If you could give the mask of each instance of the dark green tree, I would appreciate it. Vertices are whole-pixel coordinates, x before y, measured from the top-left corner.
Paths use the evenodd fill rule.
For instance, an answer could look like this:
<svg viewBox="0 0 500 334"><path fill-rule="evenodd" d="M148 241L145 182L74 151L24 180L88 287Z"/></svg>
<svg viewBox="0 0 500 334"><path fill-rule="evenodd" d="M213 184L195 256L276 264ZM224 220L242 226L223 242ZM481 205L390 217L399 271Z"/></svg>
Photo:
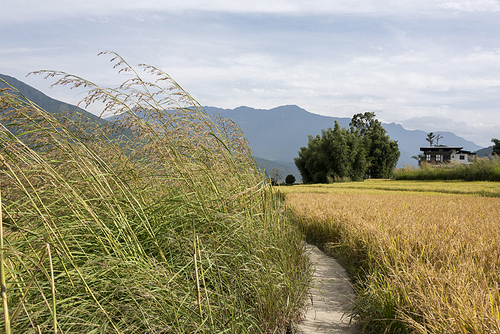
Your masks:
<svg viewBox="0 0 500 334"><path fill-rule="evenodd" d="M295 163L301 174L304 183L321 183L332 182L338 180L362 180L367 166L367 162L365 156L365 150L360 132L353 127L349 129L341 128L336 120L335 126L322 131L321 136L317 135L316 137L309 136L308 147L302 147L298 153L299 157L295 159Z"/></svg>
<svg viewBox="0 0 500 334"><path fill-rule="evenodd" d="M495 138L491 139L491 142L494 143L493 150L492 154L495 154L500 156L500 140Z"/></svg>
<svg viewBox="0 0 500 334"><path fill-rule="evenodd" d="M288 175L287 175L285 179L285 183L289 185L293 185L294 184L296 180L295 176L294 176L290 174Z"/></svg>
<svg viewBox="0 0 500 334"><path fill-rule="evenodd" d="M427 141L429 142L429 146L433 146L434 140L436 139L436 135L432 132L431 132L427 134L426 142Z"/></svg>
<svg viewBox="0 0 500 334"><path fill-rule="evenodd" d="M382 125L375 117L375 113L371 112L366 112L363 114L360 113L353 116L350 125L358 129L363 138L363 142L367 153L366 158L369 164L367 171L367 175L372 178L389 178L391 177L400 155L398 145L396 141L390 139Z"/></svg>
<svg viewBox="0 0 500 334"><path fill-rule="evenodd" d="M374 178L390 178L397 163L400 154L397 142L390 139L382 125L375 117L375 113L367 112L363 114L357 114L353 116L349 129L341 128L336 120L334 128L322 130L321 136L317 135L316 137L309 136L308 148L302 147L298 153L299 157L295 159L295 163L301 174L304 183L322 183L343 180L361 180L367 176Z"/></svg>
<svg viewBox="0 0 500 334"><path fill-rule="evenodd" d="M352 126L359 130L361 135L364 136L369 130L373 128L377 125L381 125L381 123L374 117L376 116L374 112L366 112L363 114L359 113L354 115L351 120L350 126Z"/></svg>

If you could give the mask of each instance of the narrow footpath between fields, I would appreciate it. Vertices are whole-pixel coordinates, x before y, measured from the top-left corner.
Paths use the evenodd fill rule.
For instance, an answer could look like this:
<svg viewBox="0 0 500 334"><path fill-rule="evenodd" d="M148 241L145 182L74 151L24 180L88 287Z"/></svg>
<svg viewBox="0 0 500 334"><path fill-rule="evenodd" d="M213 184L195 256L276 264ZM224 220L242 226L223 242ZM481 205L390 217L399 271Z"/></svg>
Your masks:
<svg viewBox="0 0 500 334"><path fill-rule="evenodd" d="M355 296L345 269L340 266L335 259L325 254L315 246L307 244L306 250L313 264L315 269L313 281L313 285L309 291L309 298L308 296L306 319L298 328L298 333L303 334L313 334L336 333L351 334L360 333L360 330L356 328L355 324L351 323L347 314L349 307Z"/></svg>

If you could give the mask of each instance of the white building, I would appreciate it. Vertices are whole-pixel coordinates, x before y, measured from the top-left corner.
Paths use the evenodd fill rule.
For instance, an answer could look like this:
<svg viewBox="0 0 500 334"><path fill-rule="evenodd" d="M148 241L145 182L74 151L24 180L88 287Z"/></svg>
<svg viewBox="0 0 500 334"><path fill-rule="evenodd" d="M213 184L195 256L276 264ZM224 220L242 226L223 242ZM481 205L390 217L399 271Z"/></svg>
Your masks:
<svg viewBox="0 0 500 334"><path fill-rule="evenodd" d="M468 165L472 163L476 154L469 151L463 150L463 147L434 146L433 146L429 147L421 147L419 151L422 151L425 156L425 161L432 163L445 163L456 162Z"/></svg>

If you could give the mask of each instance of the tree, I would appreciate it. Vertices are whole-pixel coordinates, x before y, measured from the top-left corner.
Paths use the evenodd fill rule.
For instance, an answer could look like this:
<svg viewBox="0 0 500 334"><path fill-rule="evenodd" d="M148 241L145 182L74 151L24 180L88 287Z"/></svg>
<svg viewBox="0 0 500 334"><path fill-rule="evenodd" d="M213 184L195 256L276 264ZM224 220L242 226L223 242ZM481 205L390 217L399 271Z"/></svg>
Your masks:
<svg viewBox="0 0 500 334"><path fill-rule="evenodd" d="M499 155L500 155L500 140L495 138L491 139L491 142L494 143L493 150L492 154Z"/></svg>
<svg viewBox="0 0 500 334"><path fill-rule="evenodd" d="M417 160L419 164L426 160L426 156L422 153L419 153L417 156L413 156L410 158L415 159Z"/></svg>
<svg viewBox="0 0 500 334"><path fill-rule="evenodd" d="M274 185L279 185L281 180L282 174L282 173L279 169L275 168L276 169L273 169L270 175L271 180L271 184Z"/></svg>
<svg viewBox="0 0 500 334"><path fill-rule="evenodd" d="M436 138L436 137L433 132L431 132L427 134L426 142L427 141L428 141L430 145L428 146L433 146L434 141Z"/></svg>
<svg viewBox="0 0 500 334"><path fill-rule="evenodd" d="M366 158L369 164L367 171L368 176L372 178L390 178L396 165L400 155L399 148L397 142L390 139L382 125L375 117L375 113L371 112L366 112L363 114L360 113L353 116L350 125L358 129L363 138L364 146L366 150Z"/></svg>
<svg viewBox="0 0 500 334"><path fill-rule="evenodd" d="M304 183L321 183L332 182L336 180L362 180L364 176L367 165L365 149L360 131L351 126L350 129L341 128L336 120L335 127L322 130L321 136L317 135L316 137L308 136L308 147L301 147L298 153L299 157L295 159L295 163L301 174Z"/></svg>
<svg viewBox="0 0 500 334"><path fill-rule="evenodd" d="M296 180L295 176L294 176L290 174L286 176L285 183L288 185L292 185L294 184Z"/></svg>
<svg viewBox="0 0 500 334"><path fill-rule="evenodd" d="M353 116L349 125L359 129L361 135L363 136L371 129L376 125L381 123L374 117L376 116L374 112L366 112L363 114L360 113Z"/></svg>
<svg viewBox="0 0 500 334"><path fill-rule="evenodd" d="M439 146L439 140L443 138L443 136L439 134L436 134L435 138L436 142L436 146Z"/></svg>
<svg viewBox="0 0 500 334"><path fill-rule="evenodd" d="M316 137L309 136L308 147L302 147L298 153L299 157L295 159L295 163L301 174L304 183L322 183L340 180L361 180L367 176L374 178L387 178L391 177L400 155L397 142L390 139L382 125L375 117L375 113L371 112L353 115L349 129L341 128L336 120L333 129L322 130L321 136L317 135Z"/></svg>

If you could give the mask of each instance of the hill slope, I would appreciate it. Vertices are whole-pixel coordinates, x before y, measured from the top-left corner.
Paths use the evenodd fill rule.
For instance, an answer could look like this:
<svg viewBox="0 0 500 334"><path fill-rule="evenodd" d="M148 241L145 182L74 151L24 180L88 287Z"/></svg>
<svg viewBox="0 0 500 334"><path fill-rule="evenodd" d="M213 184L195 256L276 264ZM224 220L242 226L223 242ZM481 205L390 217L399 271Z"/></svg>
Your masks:
<svg viewBox="0 0 500 334"><path fill-rule="evenodd" d="M0 74L0 79L4 80L14 87L22 94L27 98L39 106L46 111L50 113L63 113L67 111L74 111L86 116L101 123L105 123L106 121L93 114L88 112L81 108L75 106L52 98L46 95L40 91L32 87L13 77L4 74ZM0 89L9 87L4 82L0 81Z"/></svg>

